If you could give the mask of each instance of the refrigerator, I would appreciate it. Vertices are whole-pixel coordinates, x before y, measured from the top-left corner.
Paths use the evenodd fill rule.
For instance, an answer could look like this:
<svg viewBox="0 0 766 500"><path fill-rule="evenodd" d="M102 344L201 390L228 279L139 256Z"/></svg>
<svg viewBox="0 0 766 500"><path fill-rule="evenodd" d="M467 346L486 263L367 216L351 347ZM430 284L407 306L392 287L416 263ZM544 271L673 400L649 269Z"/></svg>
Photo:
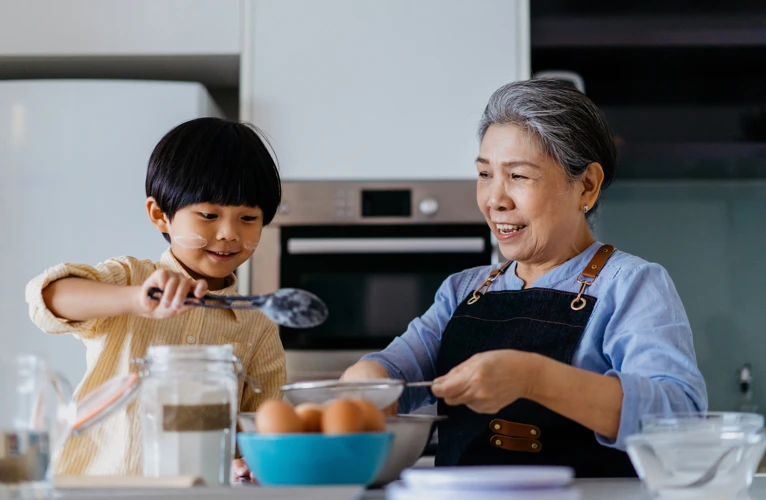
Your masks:
<svg viewBox="0 0 766 500"><path fill-rule="evenodd" d="M167 247L165 240L149 220L144 207L146 166L153 147L165 133L181 122L204 116L221 116L221 112L202 85L188 82L119 81L100 80L21 80L0 82L0 268L0 363L8 363L18 354L39 354L73 383L77 385L86 371L85 350L82 342L70 335L46 335L31 322L25 300L25 284L48 267L61 262L74 262L94 265L109 258L124 255L156 260Z"/></svg>

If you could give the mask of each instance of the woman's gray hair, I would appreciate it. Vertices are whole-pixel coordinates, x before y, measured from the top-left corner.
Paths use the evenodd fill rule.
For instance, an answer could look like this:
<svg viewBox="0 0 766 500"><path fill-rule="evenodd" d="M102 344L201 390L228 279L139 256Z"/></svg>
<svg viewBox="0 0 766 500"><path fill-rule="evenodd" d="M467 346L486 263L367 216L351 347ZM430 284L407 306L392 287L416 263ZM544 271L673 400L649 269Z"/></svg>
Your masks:
<svg viewBox="0 0 766 500"><path fill-rule="evenodd" d="M543 152L563 166L568 177L573 180L579 178L591 162L598 162L604 170L603 190L612 182L615 174L617 155L611 132L603 114L592 101L569 83L552 79L536 79L509 83L496 90L491 96L480 121L478 133L480 142L491 125L515 125L530 133L538 142Z"/></svg>

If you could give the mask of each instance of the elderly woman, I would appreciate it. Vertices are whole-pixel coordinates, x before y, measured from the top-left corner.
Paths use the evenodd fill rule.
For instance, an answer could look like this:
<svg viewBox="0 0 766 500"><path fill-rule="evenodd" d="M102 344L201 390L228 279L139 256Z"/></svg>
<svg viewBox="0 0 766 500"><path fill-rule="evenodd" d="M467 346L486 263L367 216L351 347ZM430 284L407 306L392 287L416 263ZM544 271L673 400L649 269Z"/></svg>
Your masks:
<svg viewBox="0 0 766 500"><path fill-rule="evenodd" d="M638 430L639 417L647 413L705 411L707 406L706 383L697 367L690 325L677 292L665 268L595 240L587 221L598 206L601 193L615 177L616 150L603 114L587 97L567 84L552 80L533 80L507 84L492 94L479 124L480 151L476 160L478 205L508 262L500 266L468 269L447 278L436 294L434 304L383 351L366 356L345 371L343 380L389 377L411 381L435 380L431 391L407 389L398 403L403 414L438 400L438 413L449 417L440 424L436 465L524 464L572 466L579 477L616 477L636 475L624 450L624 438Z"/></svg>

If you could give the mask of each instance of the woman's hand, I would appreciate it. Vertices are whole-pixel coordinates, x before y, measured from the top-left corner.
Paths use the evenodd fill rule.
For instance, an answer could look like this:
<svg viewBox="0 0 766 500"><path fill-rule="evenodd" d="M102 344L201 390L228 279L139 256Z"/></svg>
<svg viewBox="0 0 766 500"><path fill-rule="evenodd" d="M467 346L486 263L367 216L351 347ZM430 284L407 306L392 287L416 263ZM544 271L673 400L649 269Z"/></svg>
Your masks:
<svg viewBox="0 0 766 500"><path fill-rule="evenodd" d="M380 364L374 361L360 361L348 368L339 379L343 381L365 380L374 379L391 378L386 369ZM394 402L393 404L383 410L383 413L388 416L396 416L398 412L398 402Z"/></svg>
<svg viewBox="0 0 766 500"><path fill-rule="evenodd" d="M150 275L140 287L136 287L137 291L135 314L140 316L157 319L175 316L188 310L189 306L183 305L189 292L193 292L195 297L202 298L208 290L208 286L205 280L195 281L181 274L159 269ZM153 286L163 291L160 301L151 299L148 295L149 291Z"/></svg>
<svg viewBox="0 0 766 500"><path fill-rule="evenodd" d="M431 389L435 396L454 406L464 404L477 413L493 414L521 398L527 398L533 392L533 383L537 376L537 355L527 352L512 350L494 350L476 354L441 377L436 378Z"/></svg>
<svg viewBox="0 0 766 500"><path fill-rule="evenodd" d="M529 399L581 424L610 440L615 440L619 431L623 394L622 385L618 378L594 373L562 363L534 353L511 350L496 350L477 354L435 380L432 389L433 394L452 406L464 404L477 413L494 414L521 398Z"/></svg>

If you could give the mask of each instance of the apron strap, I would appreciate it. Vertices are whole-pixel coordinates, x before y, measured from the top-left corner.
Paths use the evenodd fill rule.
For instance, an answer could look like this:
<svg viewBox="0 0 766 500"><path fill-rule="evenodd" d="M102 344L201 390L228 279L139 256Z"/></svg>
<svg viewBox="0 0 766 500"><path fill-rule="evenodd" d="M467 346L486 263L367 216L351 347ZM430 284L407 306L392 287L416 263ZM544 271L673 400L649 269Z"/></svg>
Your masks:
<svg viewBox="0 0 766 500"><path fill-rule="evenodd" d="M480 299L481 295L486 292L494 281L499 275L504 274L513 261L506 261L500 268L493 270L483 284L473 291L471 298L466 302L470 305L473 304Z"/></svg>
<svg viewBox="0 0 766 500"><path fill-rule="evenodd" d="M586 304L586 300L583 296L586 287L593 284L604 266L615 250L614 246L608 244L600 247L599 249L577 278L577 282L582 284L580 290L576 297L571 303L571 309L578 311L584 308ZM492 271L486 280L476 289L472 293L472 295L467 302L470 305L478 301L484 293L488 291L491 285L499 275L504 274L513 261L508 261L499 268Z"/></svg>
<svg viewBox="0 0 766 500"><path fill-rule="evenodd" d="M586 304L586 300L583 296L586 288L594 283L604 266L615 250L614 246L606 244L599 249L577 278L577 282L582 284L576 298L571 303L571 308L576 311L583 309Z"/></svg>

